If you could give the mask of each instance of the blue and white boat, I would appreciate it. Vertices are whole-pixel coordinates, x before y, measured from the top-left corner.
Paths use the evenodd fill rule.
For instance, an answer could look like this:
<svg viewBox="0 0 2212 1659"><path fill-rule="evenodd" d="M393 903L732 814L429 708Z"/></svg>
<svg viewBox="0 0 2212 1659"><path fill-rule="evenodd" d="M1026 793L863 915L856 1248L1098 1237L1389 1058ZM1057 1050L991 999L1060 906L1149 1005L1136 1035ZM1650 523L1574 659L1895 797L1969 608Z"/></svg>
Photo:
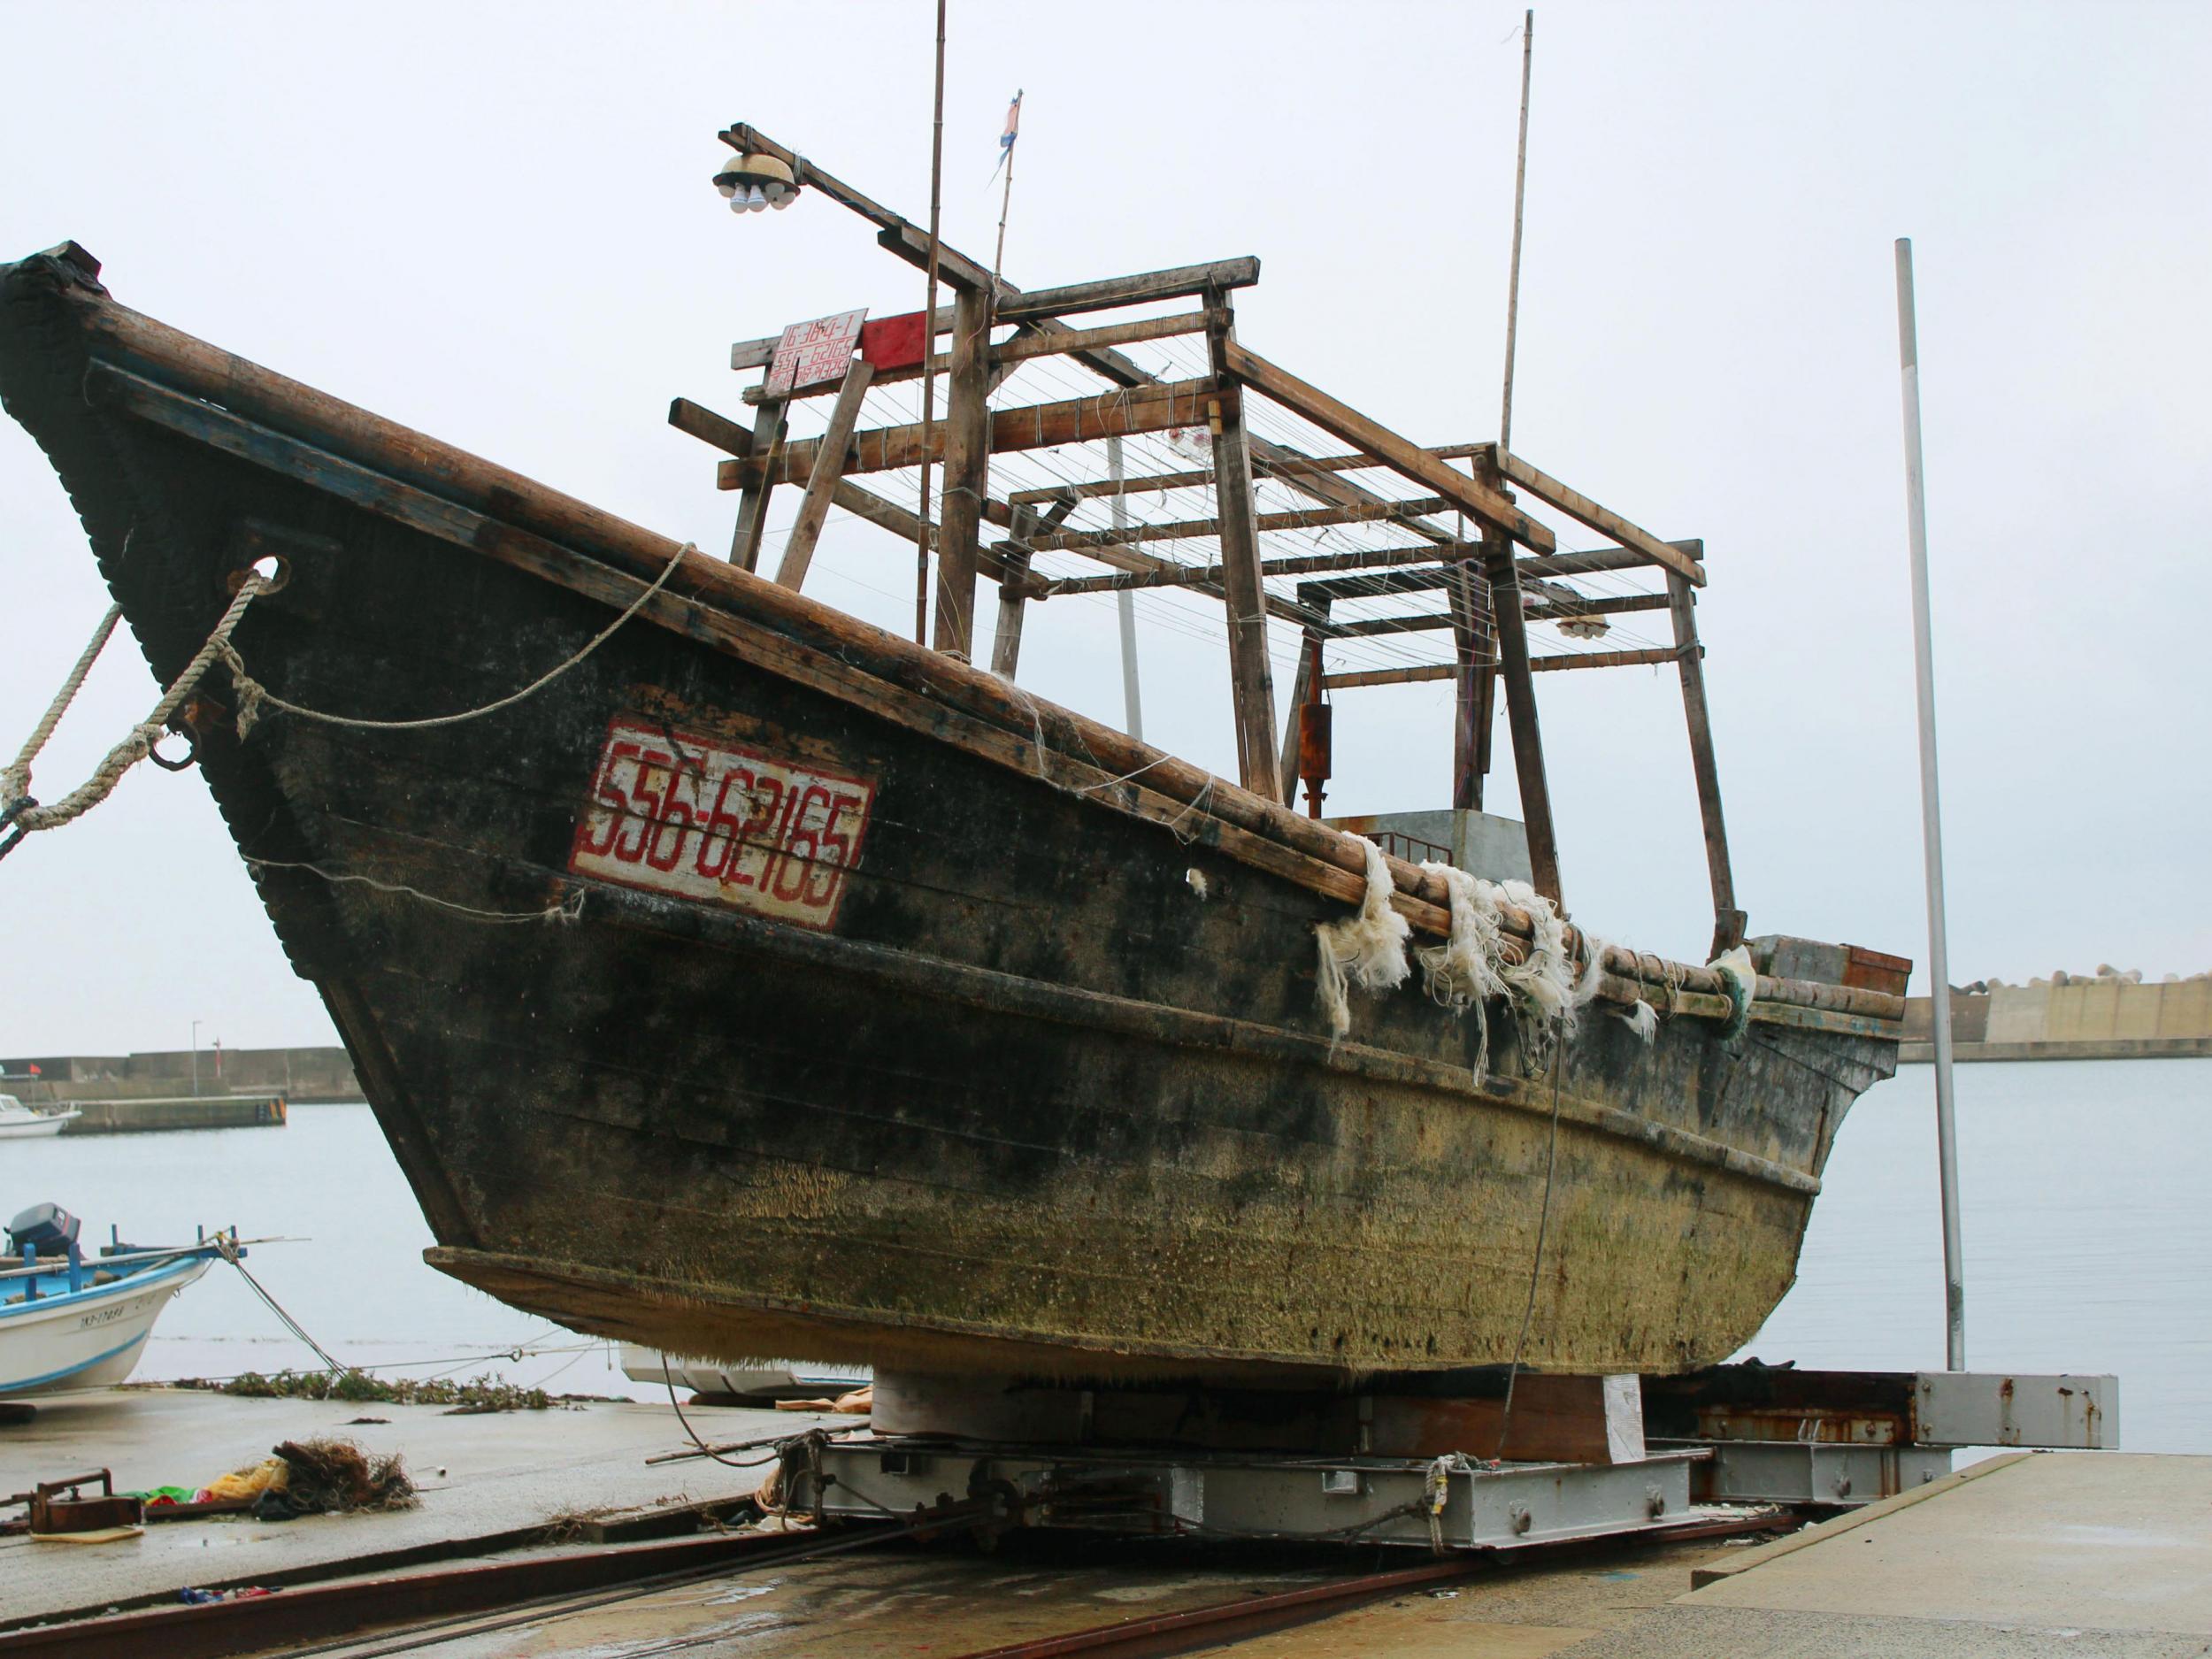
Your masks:
<svg viewBox="0 0 2212 1659"><path fill-rule="evenodd" d="M203 1276L211 1263L239 1247L222 1234L187 1246L142 1248L112 1244L88 1261L78 1244L76 1218L49 1203L19 1214L8 1230L12 1266L0 1270L0 1399L90 1388L122 1382L134 1367L161 1312L172 1298Z"/></svg>

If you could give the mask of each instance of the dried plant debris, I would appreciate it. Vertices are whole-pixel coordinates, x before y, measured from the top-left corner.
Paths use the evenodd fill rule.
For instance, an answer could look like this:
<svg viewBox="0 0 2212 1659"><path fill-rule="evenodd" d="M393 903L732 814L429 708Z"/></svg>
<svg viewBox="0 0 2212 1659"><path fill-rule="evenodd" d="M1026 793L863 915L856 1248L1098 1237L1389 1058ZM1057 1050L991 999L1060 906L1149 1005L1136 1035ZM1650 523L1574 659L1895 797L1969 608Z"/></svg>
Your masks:
<svg viewBox="0 0 2212 1659"><path fill-rule="evenodd" d="M371 1454L347 1439L326 1438L279 1443L273 1452L288 1471L282 1487L265 1494L261 1502L273 1504L278 1499L296 1515L403 1509L418 1506L417 1490L398 1454Z"/></svg>
<svg viewBox="0 0 2212 1659"><path fill-rule="evenodd" d="M569 1408L596 1396L553 1395L540 1388L522 1386L486 1374L463 1382L448 1378L381 1379L361 1371L296 1372L287 1370L269 1376L252 1371L227 1379L186 1379L170 1386L252 1398L283 1398L444 1407L449 1416Z"/></svg>

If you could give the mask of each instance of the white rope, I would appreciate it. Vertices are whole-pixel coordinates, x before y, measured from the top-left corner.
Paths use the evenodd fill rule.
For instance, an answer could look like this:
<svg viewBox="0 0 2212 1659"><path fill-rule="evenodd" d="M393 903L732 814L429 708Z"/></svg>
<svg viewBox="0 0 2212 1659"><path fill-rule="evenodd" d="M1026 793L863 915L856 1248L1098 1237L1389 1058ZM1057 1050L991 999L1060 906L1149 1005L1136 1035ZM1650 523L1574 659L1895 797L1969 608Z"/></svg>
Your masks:
<svg viewBox="0 0 2212 1659"><path fill-rule="evenodd" d="M573 655L524 687L490 703L450 714L411 719L381 719L344 716L309 709L282 698L250 677L237 652L224 641L223 654L239 695L237 729L242 740L250 733L265 706L314 721L351 729L377 730L421 730L451 726L490 715L520 703L574 669L601 647L660 592L688 553L699 551L694 543L681 545L658 576L609 625Z"/></svg>
<svg viewBox="0 0 2212 1659"><path fill-rule="evenodd" d="M517 912L487 910L444 899L403 884L387 882L360 874L328 871L311 863L260 859L249 856L244 860L253 870L275 869L302 870L333 884L359 884L388 895L408 896L488 924L510 925L544 922L558 925L572 925L581 918L586 898L583 887L571 888L559 902L541 910Z"/></svg>
<svg viewBox="0 0 2212 1659"><path fill-rule="evenodd" d="M54 728L112 628L113 611L72 674L72 680L14 764L0 775L0 807L12 810L15 837L0 847L2 854L24 834L54 828L77 818L107 798L127 771L146 757L165 732L167 721L218 657L229 650L229 637L252 600L269 588L269 582L257 572L248 574L211 635L147 718L111 749L86 782L52 805L29 804L30 763Z"/></svg>

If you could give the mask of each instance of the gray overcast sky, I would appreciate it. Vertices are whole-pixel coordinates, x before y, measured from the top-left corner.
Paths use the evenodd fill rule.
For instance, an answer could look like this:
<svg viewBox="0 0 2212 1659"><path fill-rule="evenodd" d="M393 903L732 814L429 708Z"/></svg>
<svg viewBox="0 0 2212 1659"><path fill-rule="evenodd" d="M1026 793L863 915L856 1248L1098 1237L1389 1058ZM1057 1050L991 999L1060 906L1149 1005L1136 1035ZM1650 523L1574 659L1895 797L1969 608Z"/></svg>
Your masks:
<svg viewBox="0 0 2212 1659"><path fill-rule="evenodd" d="M1713 579L1701 611L1740 890L1756 931L1793 931L1924 956L1891 239L1909 234L1917 251L1955 978L2138 965L2150 976L2212 968L2207 841L2207 385L2212 382L2212 8L2197 5L1625 7L1554 0L1540 14L1515 449L1664 535L1702 535ZM0 4L0 257L81 240L124 303L671 534L726 543L733 499L712 489L712 453L662 424L672 394L736 409L727 342L845 306L912 310L919 282L826 201L734 221L707 183L718 126L746 118L912 217L926 213L931 8L908 4L683 6ZM1239 307L1245 342L1425 442L1494 436L1518 65L1517 4L953 4L947 126L948 240L987 255L998 202L986 183L1008 96L1027 91L1006 271L1028 287L1249 252L1264 270ZM234 1046L326 1040L320 1004L289 972L199 780L140 768L105 808L0 864L0 1053L183 1046L192 1018ZM1673 680L1636 671L1548 677L1541 696L1571 906L1607 937L1694 957L1710 922ZM0 424L0 744L12 754L106 603L74 518L35 445ZM1333 810L1441 804L1449 695L1429 685L1345 697ZM1150 735L1220 770L1233 765L1222 669L1187 641L1146 639ZM1110 610L1046 606L1025 653L1041 694L1118 718ZM152 700L143 662L114 649L39 767L44 794L69 787ZM833 522L812 592L900 627L910 563L875 531Z"/></svg>

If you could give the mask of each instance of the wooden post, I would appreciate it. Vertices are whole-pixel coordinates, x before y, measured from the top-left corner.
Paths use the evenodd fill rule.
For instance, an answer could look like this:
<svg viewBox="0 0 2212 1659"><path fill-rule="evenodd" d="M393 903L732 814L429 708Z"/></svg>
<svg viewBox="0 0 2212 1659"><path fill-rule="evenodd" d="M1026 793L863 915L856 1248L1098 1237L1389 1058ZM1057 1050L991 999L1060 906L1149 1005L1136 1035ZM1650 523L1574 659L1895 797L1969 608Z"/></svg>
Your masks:
<svg viewBox="0 0 2212 1659"><path fill-rule="evenodd" d="M1518 580L1514 564L1512 541L1486 526L1483 534L1485 571L1488 578L1502 674L1504 680L1516 771L1535 889L1563 908L1556 849Z"/></svg>
<svg viewBox="0 0 2212 1659"><path fill-rule="evenodd" d="M1482 810L1485 780L1490 768L1496 654L1487 587L1481 576L1463 564L1450 572L1446 590L1453 624L1456 669L1455 741L1453 753L1453 805L1458 809Z"/></svg>
<svg viewBox="0 0 2212 1659"><path fill-rule="evenodd" d="M937 604L934 631L934 648L967 661L972 654L979 536L987 484L991 429L988 406L990 301L987 291L963 288L956 296L944 447L944 474L939 516Z"/></svg>
<svg viewBox="0 0 2212 1659"><path fill-rule="evenodd" d="M749 473L741 497L729 562L749 572L756 570L777 453L782 444L786 428L787 401L762 402L756 412L751 452L758 470Z"/></svg>
<svg viewBox="0 0 2212 1659"><path fill-rule="evenodd" d="M1266 629L1268 618L1261 572L1249 452L1240 388L1225 388L1210 417L1213 445L1240 784L1250 791L1276 800L1284 798L1276 742L1277 729Z"/></svg>
<svg viewBox="0 0 2212 1659"><path fill-rule="evenodd" d="M1013 581L1002 580L991 661L992 672L1010 680L1016 679L1025 609L1025 595L1023 587ZM1014 509L1011 537L1002 555L1006 569L1017 573L1027 573L1032 556L1025 542L1040 528L1040 517L1033 508L1021 507Z"/></svg>
<svg viewBox="0 0 2212 1659"><path fill-rule="evenodd" d="M1694 609L1694 598L1691 584L1681 575L1669 570L1666 577L1693 765L1705 840L1716 918L1716 928L1709 961L1743 942L1747 923L1746 914L1735 905L1732 872Z"/></svg>
<svg viewBox="0 0 2212 1659"><path fill-rule="evenodd" d="M798 518L787 540L776 579L779 584L795 590L802 587L815 548L843 472L847 450L873 370L864 358L855 357L844 379L815 459Z"/></svg>
<svg viewBox="0 0 2212 1659"><path fill-rule="evenodd" d="M1320 655L1313 647L1325 637L1320 628L1310 623L1306 626L1303 647L1299 653L1282 742L1279 767L1285 805L1294 807L1299 777L1302 723L1301 709L1308 701L1319 697L1326 688ZM1299 603L1326 624L1335 597L1326 583L1302 583L1296 591Z"/></svg>

